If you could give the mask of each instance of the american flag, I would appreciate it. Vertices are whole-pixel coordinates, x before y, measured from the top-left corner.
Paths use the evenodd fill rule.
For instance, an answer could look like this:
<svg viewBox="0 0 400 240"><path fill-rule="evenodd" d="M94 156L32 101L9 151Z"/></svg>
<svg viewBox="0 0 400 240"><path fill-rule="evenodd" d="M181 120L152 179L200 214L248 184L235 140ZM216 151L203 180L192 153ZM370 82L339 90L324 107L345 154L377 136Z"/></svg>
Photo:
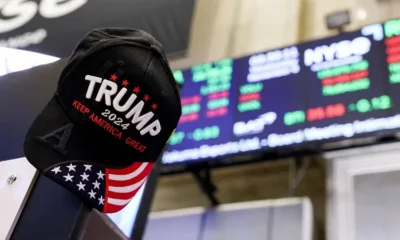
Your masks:
<svg viewBox="0 0 400 240"><path fill-rule="evenodd" d="M83 201L104 213L111 213L118 212L126 206L135 195L146 180L154 164L146 162L137 162L126 168L122 169L111 169L97 166L92 164L77 162L67 162L53 167L45 173L47 176L74 193Z"/></svg>

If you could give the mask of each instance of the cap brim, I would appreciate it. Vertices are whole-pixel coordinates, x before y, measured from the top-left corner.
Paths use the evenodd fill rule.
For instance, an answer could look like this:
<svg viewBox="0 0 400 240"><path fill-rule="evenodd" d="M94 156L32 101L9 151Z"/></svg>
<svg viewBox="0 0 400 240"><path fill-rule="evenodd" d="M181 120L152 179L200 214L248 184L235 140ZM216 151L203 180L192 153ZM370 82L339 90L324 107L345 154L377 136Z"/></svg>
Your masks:
<svg viewBox="0 0 400 240"><path fill-rule="evenodd" d="M118 158L118 163L123 156L121 153L115 154L121 148L117 146L110 146L110 142L106 141L101 141L95 137L98 133L93 129L82 126L74 126L64 112L62 108L55 98L52 98L45 108L37 117L31 126L26 136L24 144L25 155L29 162L40 171L50 178L75 194L84 202L102 212L107 213L117 212L126 206L144 183L150 173L154 163L140 162L129 159L129 165L123 166L112 166L112 161ZM85 128L83 132L82 127Z"/></svg>

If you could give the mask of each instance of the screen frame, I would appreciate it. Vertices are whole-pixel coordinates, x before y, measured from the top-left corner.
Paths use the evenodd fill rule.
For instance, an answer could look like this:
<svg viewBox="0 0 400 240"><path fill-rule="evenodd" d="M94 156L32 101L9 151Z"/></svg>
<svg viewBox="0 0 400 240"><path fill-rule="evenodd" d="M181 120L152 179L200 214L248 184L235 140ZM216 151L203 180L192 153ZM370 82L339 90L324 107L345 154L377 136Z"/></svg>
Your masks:
<svg viewBox="0 0 400 240"><path fill-rule="evenodd" d="M191 165L200 165L205 163L214 168L222 167L261 161L270 160L317 154L326 151L332 151L376 144L383 142L388 142L399 141L399 137L395 136L400 133L400 129L386 129L365 133L361 133L349 138L342 137L320 140L309 141L291 145L272 148L266 148L262 147L258 150L254 150L233 154L228 154L212 158L211 157L198 159L187 160L179 162L163 163L163 168L162 175L166 175L184 172L186 172ZM384 21L371 23L363 26L354 30L340 32L336 34L322 38L316 38L306 41L300 41L295 44L280 46L279 48L269 49L244 55L236 56L232 59L234 61L238 59L249 57L249 56L272 51L289 47L307 44L311 42L334 38L342 34L349 34L359 32L365 27L378 24L383 25L388 21L395 20L399 20L400 18L392 18ZM174 71L190 71L193 67L204 64L217 62L224 59L229 58L229 55L227 57L210 62L205 62L197 64L193 66L180 69L174 69ZM251 156L252 159L242 160L245 156ZM388 117L393 116L389 114L390 109L387 109ZM236 158L241 158L241 160L236 160ZM372 140L369 138L375 138Z"/></svg>

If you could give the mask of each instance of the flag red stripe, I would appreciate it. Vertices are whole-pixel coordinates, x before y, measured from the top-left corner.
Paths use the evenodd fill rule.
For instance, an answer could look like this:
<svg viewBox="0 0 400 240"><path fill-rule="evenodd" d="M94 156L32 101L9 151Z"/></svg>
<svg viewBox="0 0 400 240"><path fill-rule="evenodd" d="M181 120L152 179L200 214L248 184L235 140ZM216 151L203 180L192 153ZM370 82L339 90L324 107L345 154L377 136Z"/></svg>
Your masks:
<svg viewBox="0 0 400 240"><path fill-rule="evenodd" d="M107 213L108 212L113 212L111 211L110 211L109 206L110 208L110 204L107 203L108 195L108 193L107 188L109 179L108 178L109 171L106 167L105 170L105 189L106 187L105 191L104 196L105 194L104 199L105 199L104 201L104 205L103 212Z"/></svg>
<svg viewBox="0 0 400 240"><path fill-rule="evenodd" d="M119 193L110 191L108 187L127 187L139 182L146 178L150 173L154 164L155 163L148 163L141 173L132 179L120 181L116 180L110 180L109 177L110 174L115 175L124 175L129 174L133 172L141 167L143 163L141 162L137 162L124 169L106 169L106 175L105 196L104 207L103 212L110 213L117 212L124 208L127 204L123 206L115 205L107 202L109 198L121 200L128 200L133 198L143 185L144 181L139 187L134 190L130 192L124 193Z"/></svg>
<svg viewBox="0 0 400 240"><path fill-rule="evenodd" d="M107 175L108 182L106 186L108 187L109 186L120 187L129 186L134 184L140 181L149 175L151 171L154 164L155 163L149 163L141 173L137 176L131 179L124 181L110 180Z"/></svg>
<svg viewBox="0 0 400 240"><path fill-rule="evenodd" d="M132 172L139 168L142 164L142 162L136 162L134 163L128 167L127 168L119 169L108 169L110 174L122 175L131 173Z"/></svg>
<svg viewBox="0 0 400 240"><path fill-rule="evenodd" d="M105 210L102 212L106 213L114 213L119 211L121 210L126 206L119 206L110 204L106 204L108 205L107 208L107 212Z"/></svg>
<svg viewBox="0 0 400 240"><path fill-rule="evenodd" d="M112 198L117 199L126 200L130 199L136 195L136 194L140 189L143 185L143 183L140 187L133 191L128 193L118 193L109 191L107 196L109 197L107 198ZM110 203L109 205L111 205Z"/></svg>

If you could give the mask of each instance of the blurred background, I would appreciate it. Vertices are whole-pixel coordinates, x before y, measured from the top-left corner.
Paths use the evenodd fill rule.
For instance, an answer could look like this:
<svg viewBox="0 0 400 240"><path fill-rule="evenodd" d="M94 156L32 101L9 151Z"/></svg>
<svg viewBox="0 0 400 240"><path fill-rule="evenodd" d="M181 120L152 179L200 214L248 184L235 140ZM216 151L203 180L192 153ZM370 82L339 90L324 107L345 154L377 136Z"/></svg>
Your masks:
<svg viewBox="0 0 400 240"><path fill-rule="evenodd" d="M400 144L397 139L400 126L400 87L400 23L400 0L162 0L115 0L25 1L0 1L0 81L21 71L67 58L81 37L92 28L110 26L140 28L154 35L163 45L176 79L181 86L183 113L180 123L149 183L125 212L110 216L118 231L124 233L114 238L151 239L226 239L341 240L400 239L399 197L400 193ZM3 159L22 157L20 151L10 154L5 149ZM19 7L12 9L13 2L19 2Z"/></svg>

